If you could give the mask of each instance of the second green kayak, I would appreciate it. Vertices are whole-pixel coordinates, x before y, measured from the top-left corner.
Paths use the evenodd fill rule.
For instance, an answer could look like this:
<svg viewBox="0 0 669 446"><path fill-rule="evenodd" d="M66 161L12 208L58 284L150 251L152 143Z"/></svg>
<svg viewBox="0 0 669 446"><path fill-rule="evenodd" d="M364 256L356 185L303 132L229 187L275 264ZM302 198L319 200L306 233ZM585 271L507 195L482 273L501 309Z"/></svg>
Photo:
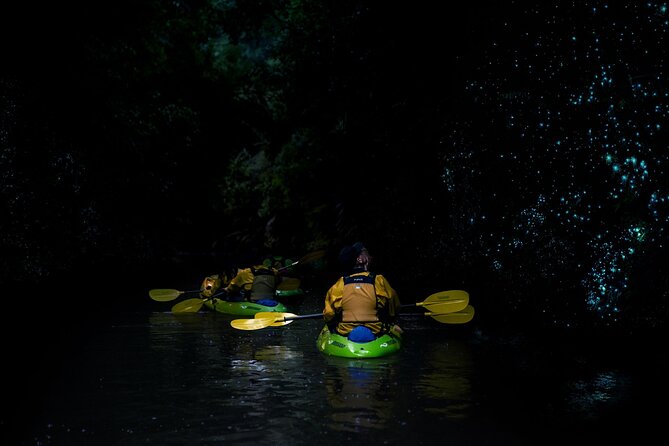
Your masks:
<svg viewBox="0 0 669 446"><path fill-rule="evenodd" d="M256 302L242 301L235 302L218 299L204 301L204 305L209 309L228 314L246 316L252 316L259 312L288 312L287 307L283 304L277 301L275 306L263 305Z"/></svg>

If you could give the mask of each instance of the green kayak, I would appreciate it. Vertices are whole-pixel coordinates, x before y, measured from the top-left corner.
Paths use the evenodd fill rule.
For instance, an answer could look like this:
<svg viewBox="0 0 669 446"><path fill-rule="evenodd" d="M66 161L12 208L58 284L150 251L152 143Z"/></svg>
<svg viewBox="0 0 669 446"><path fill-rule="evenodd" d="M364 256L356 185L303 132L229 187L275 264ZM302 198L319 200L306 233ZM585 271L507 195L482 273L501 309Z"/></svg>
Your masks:
<svg viewBox="0 0 669 446"><path fill-rule="evenodd" d="M302 281L298 278L292 277L283 277L275 292L275 299L283 303L295 303L300 302L305 295L304 290L300 286Z"/></svg>
<svg viewBox="0 0 669 446"><path fill-rule="evenodd" d="M317 347L319 351L328 355L349 358L376 358L385 356L401 350L401 336L390 333L385 334L370 342L363 343L353 342L346 337L330 331L326 324L321 331L317 339Z"/></svg>
<svg viewBox="0 0 669 446"><path fill-rule="evenodd" d="M283 290L279 289L276 292L276 300L286 303L292 303L298 301L305 296L304 291L300 288L296 289Z"/></svg>
<svg viewBox="0 0 669 446"><path fill-rule="evenodd" d="M259 312L287 312L287 308L281 303L277 301L275 306L263 305L256 302L240 301L236 302L223 300L214 298L213 300L204 301L204 305L208 308L223 313L235 315L252 316Z"/></svg>

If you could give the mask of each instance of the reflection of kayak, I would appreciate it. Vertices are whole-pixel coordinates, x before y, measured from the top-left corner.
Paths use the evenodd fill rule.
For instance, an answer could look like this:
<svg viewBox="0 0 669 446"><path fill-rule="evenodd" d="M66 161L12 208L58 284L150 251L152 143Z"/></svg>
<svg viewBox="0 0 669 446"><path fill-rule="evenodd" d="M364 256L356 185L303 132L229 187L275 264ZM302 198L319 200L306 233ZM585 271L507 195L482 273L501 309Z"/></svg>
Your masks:
<svg viewBox="0 0 669 446"><path fill-rule="evenodd" d="M373 358L382 357L398 351L401 347L401 336L390 333L385 334L370 342L360 343L351 341L346 337L330 331L326 324L321 331L316 341L318 350L328 355L351 358Z"/></svg>
<svg viewBox="0 0 669 446"><path fill-rule="evenodd" d="M286 312L287 308L282 303L275 301L276 305L272 306L268 305L263 305L256 302L242 301L227 301L214 298L215 299L205 301L204 304L207 308L223 313L235 315L252 316L259 312Z"/></svg>

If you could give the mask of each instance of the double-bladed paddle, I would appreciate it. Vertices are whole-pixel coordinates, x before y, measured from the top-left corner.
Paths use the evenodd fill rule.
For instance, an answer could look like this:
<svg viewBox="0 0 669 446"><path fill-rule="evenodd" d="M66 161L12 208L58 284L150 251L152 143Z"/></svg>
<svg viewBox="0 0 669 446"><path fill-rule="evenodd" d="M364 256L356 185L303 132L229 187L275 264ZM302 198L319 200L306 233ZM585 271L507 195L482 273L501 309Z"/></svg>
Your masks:
<svg viewBox="0 0 669 446"><path fill-rule="evenodd" d="M153 289L149 291L150 297L154 300L161 302L165 302L174 300L183 294L200 292L200 290L185 291L181 291L174 289ZM208 299L202 298L192 298L183 301L175 305L172 309L173 312L197 312L201 308L201 304ZM300 285L300 280L296 278L285 278L277 289L283 291L299 289ZM221 295L221 293L211 297Z"/></svg>
<svg viewBox="0 0 669 446"><path fill-rule="evenodd" d="M183 294L200 292L201 290L182 291L175 289L151 289L148 294L154 301L164 302L171 301L176 299ZM281 272L299 264L306 264L322 258L326 254L325 250L319 250L307 254L295 262L288 266L277 269ZM300 284L300 280L296 278L284 278L277 289L284 290L291 290L299 288ZM176 312L197 312L201 306L196 310L191 310L197 306L196 302L203 299L190 299L181 303Z"/></svg>
<svg viewBox="0 0 669 446"><path fill-rule="evenodd" d="M432 294L424 301L413 304L402 305L402 307L420 306L427 307L430 311L423 313L442 323L465 323L472 319L474 311L472 307L468 305L469 300L469 296L467 292L459 290L452 290ZM242 330L256 330L272 326L281 326L286 325L297 319L318 318L323 317L322 313L318 313L305 315L297 315L292 313L270 312L258 312L253 319L236 319L231 321L231 327ZM445 317L451 314L456 314L456 316L450 317Z"/></svg>
<svg viewBox="0 0 669 446"><path fill-rule="evenodd" d="M204 303L217 297L226 294L223 292L219 292L210 297L206 298L195 298L187 299L176 304L172 307L171 311L174 313L194 313L199 311L204 304ZM296 279L280 289L284 290L290 290L298 288L300 283L298 278Z"/></svg>

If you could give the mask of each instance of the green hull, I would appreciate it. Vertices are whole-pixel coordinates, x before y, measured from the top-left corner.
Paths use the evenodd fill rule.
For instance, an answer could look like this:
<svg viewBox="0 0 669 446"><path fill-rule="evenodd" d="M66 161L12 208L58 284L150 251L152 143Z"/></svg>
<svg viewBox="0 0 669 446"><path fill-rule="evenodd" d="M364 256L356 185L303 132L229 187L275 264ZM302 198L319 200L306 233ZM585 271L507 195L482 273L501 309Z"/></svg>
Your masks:
<svg viewBox="0 0 669 446"><path fill-rule="evenodd" d="M213 301L207 301L203 304L208 308L215 311L228 314L246 316L252 316L259 312L288 312L287 308L281 303L279 303L275 306L267 306L252 302L245 301L239 302L230 302L218 299L214 299Z"/></svg>
<svg viewBox="0 0 669 446"><path fill-rule="evenodd" d="M363 343L358 343L350 341L347 337L335 333L331 333L326 324L321 331L317 339L317 347L319 351L328 355L349 358L376 358L386 356L401 350L401 338L392 334L385 334L371 342Z"/></svg>
<svg viewBox="0 0 669 446"><path fill-rule="evenodd" d="M300 288L296 289L288 290L276 290L276 300L284 302L289 302L296 301L305 296L304 291Z"/></svg>

